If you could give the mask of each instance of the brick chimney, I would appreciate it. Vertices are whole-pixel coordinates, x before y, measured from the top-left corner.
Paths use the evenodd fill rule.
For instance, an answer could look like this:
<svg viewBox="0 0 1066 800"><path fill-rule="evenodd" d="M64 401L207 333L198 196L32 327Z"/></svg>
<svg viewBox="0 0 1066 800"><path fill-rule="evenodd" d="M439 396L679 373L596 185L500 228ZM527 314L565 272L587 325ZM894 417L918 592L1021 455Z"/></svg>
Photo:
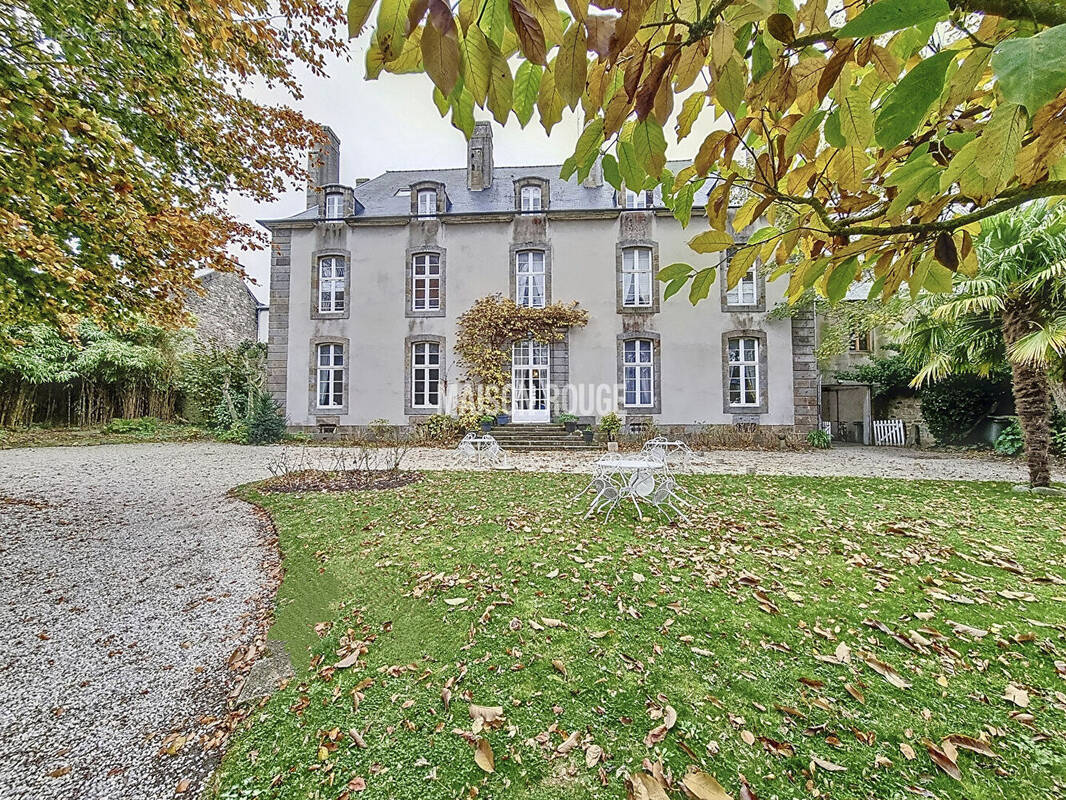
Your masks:
<svg viewBox="0 0 1066 800"><path fill-rule="evenodd" d="M493 175L492 135L491 123L486 121L479 121L475 123L473 134L468 144L468 188L472 191L480 191L488 188L492 185Z"/></svg>
<svg viewBox="0 0 1066 800"><path fill-rule="evenodd" d="M317 207L320 203L320 190L323 186L339 183L340 141L328 126L321 126L321 130L325 137L325 141L318 141L313 145L308 157L307 208Z"/></svg>

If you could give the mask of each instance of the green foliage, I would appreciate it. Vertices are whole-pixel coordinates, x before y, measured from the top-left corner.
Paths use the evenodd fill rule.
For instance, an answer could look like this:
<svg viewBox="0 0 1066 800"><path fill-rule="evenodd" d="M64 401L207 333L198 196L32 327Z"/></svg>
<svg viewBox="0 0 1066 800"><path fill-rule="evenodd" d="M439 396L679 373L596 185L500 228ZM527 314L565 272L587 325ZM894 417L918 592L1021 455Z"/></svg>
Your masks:
<svg viewBox="0 0 1066 800"><path fill-rule="evenodd" d="M235 348L229 349L214 347L198 349L187 356L183 363L181 386L187 400L187 411L191 417L212 431L223 432L243 423L248 419L256 394L260 387L266 352L265 346L260 343L245 342Z"/></svg>
<svg viewBox="0 0 1066 800"><path fill-rule="evenodd" d="M830 449L831 445L831 438L828 432L821 429L813 429L807 433L806 438L808 444L817 449Z"/></svg>
<svg viewBox="0 0 1066 800"><path fill-rule="evenodd" d="M606 434L609 438L613 438L617 435L621 428L621 420L616 412L610 412L601 418L598 427L600 431Z"/></svg>
<svg viewBox="0 0 1066 800"><path fill-rule="evenodd" d="M850 369L836 372L834 377L838 380L871 384L873 398L878 399L913 391L911 384L917 371L910 361L899 353L874 355L867 363L858 365Z"/></svg>
<svg viewBox="0 0 1066 800"><path fill-rule="evenodd" d="M137 433L152 434L159 430L163 422L155 417L141 417L132 419L115 418L106 426L105 431L109 433Z"/></svg>
<svg viewBox="0 0 1066 800"><path fill-rule="evenodd" d="M1006 100L1023 106L1032 114L1054 98L1066 87L1066 61L1061 57L1066 48L1066 25L1059 25L1032 36L1006 40L996 46L991 57L991 65Z"/></svg>
<svg viewBox="0 0 1066 800"><path fill-rule="evenodd" d="M1003 430L994 444L994 450L998 453L1003 455L1014 456L1018 455L1024 451L1025 445L1023 432L1016 418Z"/></svg>
<svg viewBox="0 0 1066 800"><path fill-rule="evenodd" d="M267 392L262 390L258 390L253 393L248 411L246 423L247 432L246 443L252 445L261 445L275 443L281 441L285 433L286 424L281 405Z"/></svg>
<svg viewBox="0 0 1066 800"><path fill-rule="evenodd" d="M943 444L960 444L980 421L995 410L996 406L1009 394L1009 386L974 375L954 375L922 388L920 395L922 416L937 442Z"/></svg>
<svg viewBox="0 0 1066 800"><path fill-rule="evenodd" d="M416 432L419 440L427 443L447 445L453 443L472 428L461 419L445 414L435 414L417 424Z"/></svg>
<svg viewBox="0 0 1066 800"><path fill-rule="evenodd" d="M558 421L565 424L568 423L576 423L579 419L576 415L569 413L563 413L558 415Z"/></svg>

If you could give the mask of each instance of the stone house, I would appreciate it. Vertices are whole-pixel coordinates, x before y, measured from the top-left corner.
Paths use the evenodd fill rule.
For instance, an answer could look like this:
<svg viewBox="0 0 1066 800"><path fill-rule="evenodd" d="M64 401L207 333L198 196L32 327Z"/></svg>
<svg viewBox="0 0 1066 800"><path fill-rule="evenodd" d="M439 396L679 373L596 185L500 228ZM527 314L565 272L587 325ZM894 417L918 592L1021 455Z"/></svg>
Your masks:
<svg viewBox="0 0 1066 800"><path fill-rule="evenodd" d="M256 299L246 281L239 275L208 270L198 277L204 293L189 292L186 301L186 308L196 319L194 335L197 342L225 348L233 347L245 341L260 341L261 319L268 307Z"/></svg>
<svg viewBox="0 0 1066 800"><path fill-rule="evenodd" d="M466 168L394 171L350 185L340 183L340 141L326 128L327 142L311 155L305 210L286 218L259 221L273 234L267 383L295 429L357 428L377 419L408 426L431 414L453 411L465 374L454 353L458 319L478 298L497 293L529 306L576 301L589 312L589 325L570 329L562 342L517 341L513 345L508 406L515 424L553 421L564 411L587 421L615 409L630 423L653 423L664 429L689 430L708 424L750 423L806 431L818 424L820 391L813 316L774 320L766 313L781 301L786 281L767 282L767 271L758 262L736 288L727 292L723 269L708 299L693 307L682 294L665 302L657 275L660 266L682 261L708 267L726 255L696 256L685 243L697 232L709 185L694 200L695 223L686 231L663 204L658 192L616 192L596 169L584 182L560 180L560 166L495 166L490 123L478 122L468 146Z"/></svg>

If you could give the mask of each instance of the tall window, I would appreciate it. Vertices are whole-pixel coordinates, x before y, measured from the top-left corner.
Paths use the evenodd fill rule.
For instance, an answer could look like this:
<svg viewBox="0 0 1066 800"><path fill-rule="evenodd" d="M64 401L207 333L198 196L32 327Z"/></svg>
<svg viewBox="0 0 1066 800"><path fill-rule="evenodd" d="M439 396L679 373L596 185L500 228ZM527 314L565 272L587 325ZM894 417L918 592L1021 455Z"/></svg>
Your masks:
<svg viewBox="0 0 1066 800"><path fill-rule="evenodd" d="M870 334L868 331L854 331L851 335L849 343L849 350L853 352L861 352L863 353L871 351Z"/></svg>
<svg viewBox="0 0 1066 800"><path fill-rule="evenodd" d="M435 215L437 212L437 194L436 190L430 189L423 189L418 192L417 199L418 203L417 207L419 215Z"/></svg>
<svg viewBox="0 0 1066 800"><path fill-rule="evenodd" d="M435 253L414 254L412 264L412 297L413 311L425 311L440 310L440 256Z"/></svg>
<svg viewBox="0 0 1066 800"><path fill-rule="evenodd" d="M645 191L638 192L627 189L625 192L625 207L628 209L645 209L651 206L649 192Z"/></svg>
<svg viewBox="0 0 1066 800"><path fill-rule="evenodd" d="M332 313L345 311L345 300L346 266L343 258L339 256L327 256L319 259L319 302L318 309L320 313Z"/></svg>
<svg viewBox="0 0 1066 800"><path fill-rule="evenodd" d="M412 395L411 402L413 407L422 408L437 408L439 404L440 366L440 345L435 342L417 342L412 345Z"/></svg>
<svg viewBox="0 0 1066 800"><path fill-rule="evenodd" d="M727 291L726 296L727 305L738 306L756 305L758 301L756 268L754 264L735 286Z"/></svg>
<svg viewBox="0 0 1066 800"><path fill-rule="evenodd" d="M333 192L325 195L325 217L328 219L342 219L344 216L344 198L342 193Z"/></svg>
<svg viewBox="0 0 1066 800"><path fill-rule="evenodd" d="M654 404L653 390L654 380L653 345L652 340L642 339L626 340L623 344L624 391L625 405L629 407L650 406Z"/></svg>
<svg viewBox="0 0 1066 800"><path fill-rule="evenodd" d="M542 208L542 191L540 186L534 185L527 185L520 188L521 211L540 211Z"/></svg>
<svg viewBox="0 0 1066 800"><path fill-rule="evenodd" d="M344 359L343 344L320 344L318 348L318 407L323 408L341 407L343 403L344 391Z"/></svg>
<svg viewBox="0 0 1066 800"><path fill-rule="evenodd" d="M652 252L650 248L642 247L623 248L622 255L622 274L623 306L628 307L652 306Z"/></svg>
<svg viewBox="0 0 1066 800"><path fill-rule="evenodd" d="M729 378L728 392L730 405L741 406L754 406L759 405L762 388L760 384L761 377L759 373L759 340L745 337L728 340Z"/></svg>
<svg viewBox="0 0 1066 800"><path fill-rule="evenodd" d="M516 304L520 306L539 308L545 306L545 268L544 251L520 251L516 253Z"/></svg>

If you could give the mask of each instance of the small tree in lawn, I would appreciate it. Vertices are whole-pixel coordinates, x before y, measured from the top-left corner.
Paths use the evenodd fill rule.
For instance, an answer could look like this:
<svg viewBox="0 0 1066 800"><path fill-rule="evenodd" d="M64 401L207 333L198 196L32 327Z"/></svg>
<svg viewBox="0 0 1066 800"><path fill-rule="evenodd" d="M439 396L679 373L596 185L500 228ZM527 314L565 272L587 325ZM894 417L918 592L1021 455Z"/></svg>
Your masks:
<svg viewBox="0 0 1066 800"><path fill-rule="evenodd" d="M1066 353L1066 210L1037 202L1025 208L985 220L976 243L979 268L974 278L957 276L953 294L926 300L918 317L907 327L904 351L923 366L913 382L917 385L959 372L991 373L1005 356L1010 365L1016 409L1024 434L1031 486L1047 486L1051 482L1048 461L1051 401L1048 370L1061 369Z"/></svg>

